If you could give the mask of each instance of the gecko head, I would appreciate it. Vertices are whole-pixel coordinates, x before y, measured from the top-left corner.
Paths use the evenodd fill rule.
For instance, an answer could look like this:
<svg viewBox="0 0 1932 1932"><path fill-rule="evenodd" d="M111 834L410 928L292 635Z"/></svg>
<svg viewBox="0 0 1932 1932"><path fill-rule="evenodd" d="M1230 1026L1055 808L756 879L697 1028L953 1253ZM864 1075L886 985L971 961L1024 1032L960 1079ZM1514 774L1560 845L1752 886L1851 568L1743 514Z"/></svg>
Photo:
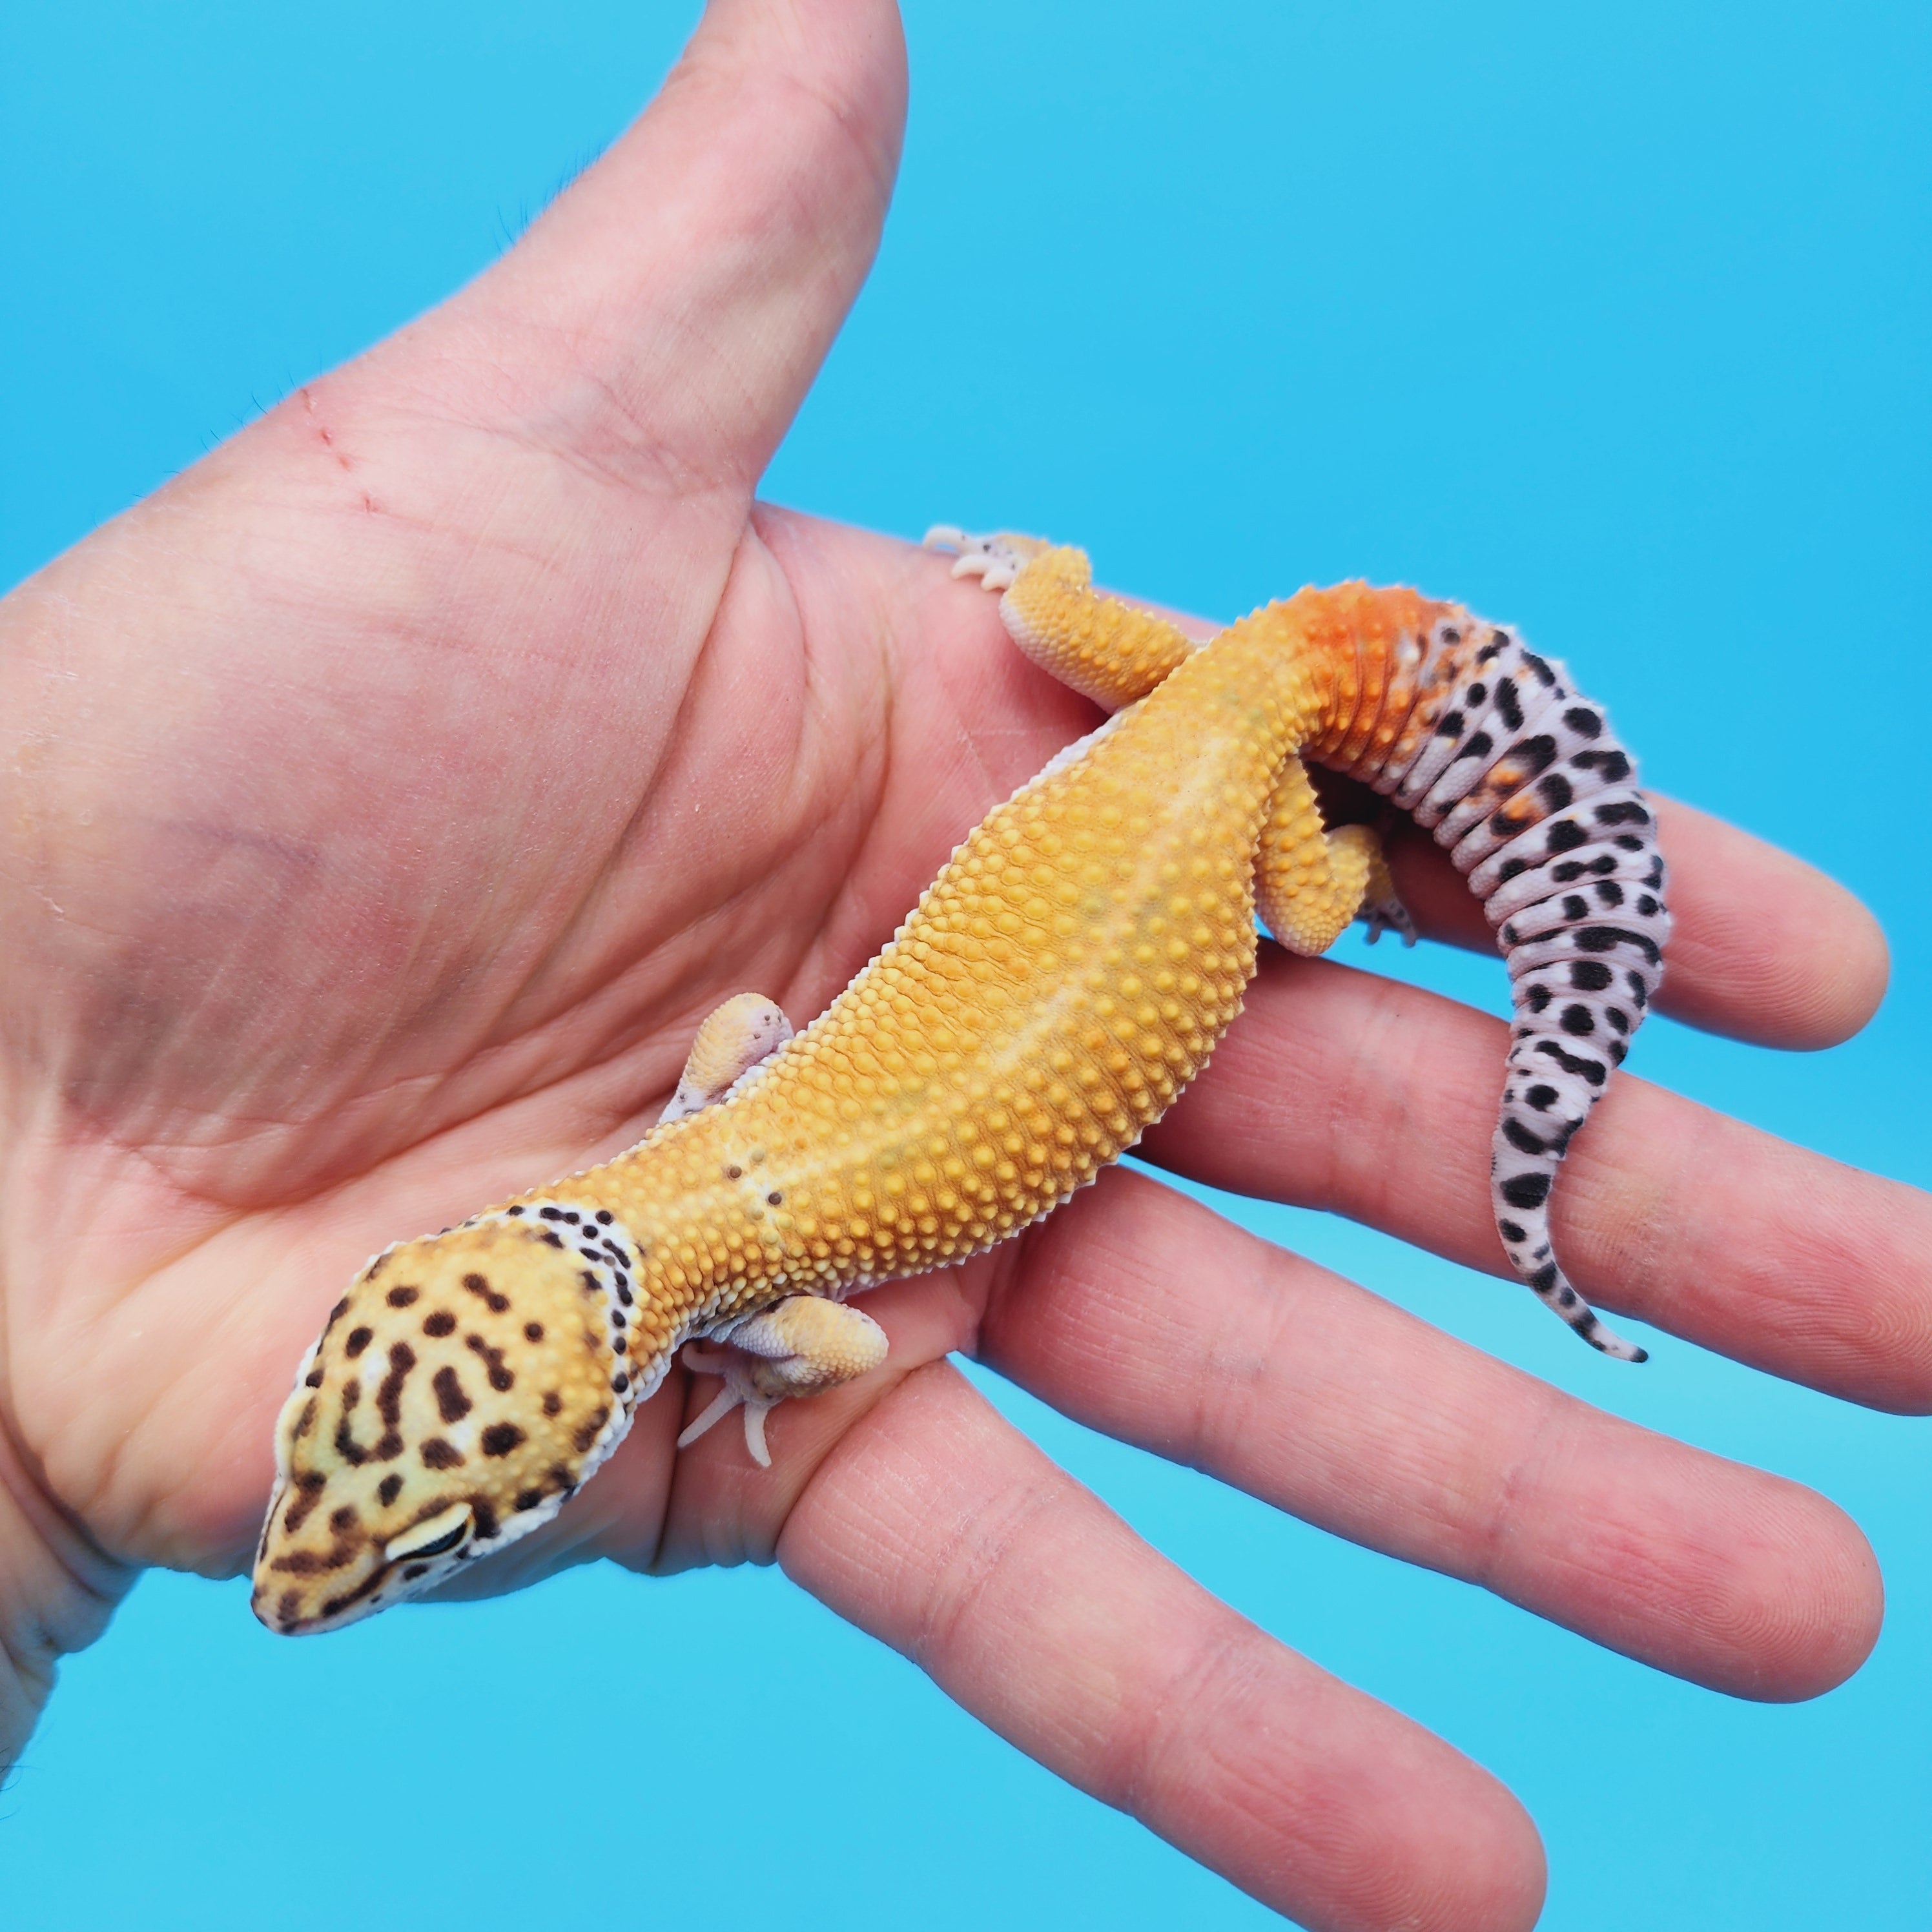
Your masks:
<svg viewBox="0 0 1932 1932"><path fill-rule="evenodd" d="M336 1628L434 1587L551 1519L620 1440L635 1407L668 1361L670 1338L638 1295L639 1250L610 1215L568 1202L531 1199L436 1236L398 1245L374 1259L336 1306L302 1367L277 1426L277 1478L254 1565L253 1606L260 1620L277 1633L303 1635Z"/></svg>

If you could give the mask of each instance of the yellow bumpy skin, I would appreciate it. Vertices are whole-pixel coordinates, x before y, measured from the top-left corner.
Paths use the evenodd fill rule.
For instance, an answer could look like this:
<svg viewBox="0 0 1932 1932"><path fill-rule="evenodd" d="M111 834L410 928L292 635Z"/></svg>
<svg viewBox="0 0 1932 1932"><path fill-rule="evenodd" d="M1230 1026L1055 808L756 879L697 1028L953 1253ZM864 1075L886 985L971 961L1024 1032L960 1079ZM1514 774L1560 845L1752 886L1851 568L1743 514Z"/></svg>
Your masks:
<svg viewBox="0 0 1932 1932"><path fill-rule="evenodd" d="M959 848L894 938L818 1020L795 1036L771 1002L741 994L706 1022L665 1120L619 1158L377 1258L339 1304L302 1370L278 1432L278 1480L256 1564L254 1606L269 1628L292 1634L330 1629L430 1586L551 1516L607 1456L688 1342L688 1366L722 1377L720 1394L683 1440L742 1404L752 1454L765 1462L764 1416L775 1402L850 1379L885 1359L884 1335L844 1295L979 1252L1050 1211L1130 1147L1194 1077L1236 1013L1256 959L1256 906L1283 943L1318 952L1354 916L1408 929L1372 833L1323 828L1300 757L1353 771L1433 824L1445 820L1531 937L1510 952L1521 1010L1551 1006L1551 977L1578 968L1552 1062L1536 1025L1519 1028L1498 1147L1504 1240L1530 1286L1598 1345L1618 1352L1550 1258L1545 1201L1556 1161L1622 1050L1595 1058L1576 1016L1621 1042L1660 970L1661 862L1614 842L1638 829L1628 762L1556 673L1506 632L1411 592L1347 586L1266 608L1198 650L1165 621L1092 594L1084 556L1027 539L939 532L968 572L1006 592L1001 612L1020 647L1120 714L988 816ZM1628 902L1616 929L1596 897L1583 916L1548 916L1538 880L1578 852L1586 887ZM1551 704L1568 710L1556 751L1534 728ZM1523 730L1504 739L1474 725L1498 707ZM1597 797L1612 816L1576 830Z"/></svg>

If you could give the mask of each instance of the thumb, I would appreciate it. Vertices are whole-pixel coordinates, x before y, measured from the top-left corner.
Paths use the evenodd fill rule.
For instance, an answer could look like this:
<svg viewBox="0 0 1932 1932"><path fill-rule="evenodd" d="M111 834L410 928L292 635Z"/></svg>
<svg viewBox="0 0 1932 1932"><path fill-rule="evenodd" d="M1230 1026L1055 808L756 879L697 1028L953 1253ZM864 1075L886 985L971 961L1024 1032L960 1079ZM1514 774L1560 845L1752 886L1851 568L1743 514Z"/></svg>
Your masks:
<svg viewBox="0 0 1932 1932"><path fill-rule="evenodd" d="M872 263L896 170L907 96L904 45L894 0L714 0L654 103L615 146L557 200L507 256L405 340L448 370L476 360L490 416L501 412L520 434L642 484L682 495L720 487L749 495L807 390Z"/></svg>

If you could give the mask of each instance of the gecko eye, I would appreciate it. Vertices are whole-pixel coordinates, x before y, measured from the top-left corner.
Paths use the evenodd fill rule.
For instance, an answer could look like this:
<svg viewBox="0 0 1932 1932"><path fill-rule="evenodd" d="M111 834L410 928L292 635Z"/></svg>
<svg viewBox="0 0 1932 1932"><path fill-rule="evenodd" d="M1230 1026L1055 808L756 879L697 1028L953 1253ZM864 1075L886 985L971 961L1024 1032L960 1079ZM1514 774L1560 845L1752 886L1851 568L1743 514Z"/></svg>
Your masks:
<svg viewBox="0 0 1932 1932"><path fill-rule="evenodd" d="M454 1550L470 1533L473 1522L469 1504L458 1503L410 1527L385 1545L384 1557L389 1562L440 1556Z"/></svg>

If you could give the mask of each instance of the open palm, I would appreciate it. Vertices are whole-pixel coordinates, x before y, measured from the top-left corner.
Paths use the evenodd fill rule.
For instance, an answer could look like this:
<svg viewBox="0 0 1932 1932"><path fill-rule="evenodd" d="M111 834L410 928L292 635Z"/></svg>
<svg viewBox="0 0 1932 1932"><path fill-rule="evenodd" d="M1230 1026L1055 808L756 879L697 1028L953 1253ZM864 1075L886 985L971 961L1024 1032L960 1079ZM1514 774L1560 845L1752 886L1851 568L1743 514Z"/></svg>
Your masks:
<svg viewBox="0 0 1932 1932"><path fill-rule="evenodd" d="M140 1564L230 1574L245 1561L270 1481L272 1419L323 1312L368 1251L626 1145L662 1103L699 1017L729 992L754 988L806 1018L875 950L968 826L1093 720L1007 644L989 601L909 546L758 506L756 483L866 272L890 192L903 105L902 50L886 0L720 0L654 108L488 274L421 322L302 392L0 604L0 727L7 776L0 974L0 1632L10 1660L0 1750L18 1748L62 1652L90 1640ZM604 1555L645 1570L775 1556L804 1586L914 1658L989 1724L1274 1904L1318 1926L1513 1927L1534 1918L1542 1879L1534 1832L1504 1791L1444 1744L1298 1659L1196 1588L1001 1422L941 1358L968 1348L1068 1411L1364 1541L1470 1579L1659 1666L1748 1696L1807 1696L1855 1668L1876 1634L1878 1580L1857 1530L1820 1498L1598 1414L1129 1173L1113 1172L1045 1226L972 1265L871 1294L894 1352L878 1376L778 1414L766 1474L723 1430L678 1456L679 1378L565 1515L472 1580L496 1588ZM1558 1212L1565 1253L1592 1297L1791 1377L1893 1408L1932 1406L1932 1223L1922 1202L1626 1080L1576 1148ZM1483 1172L1502 1056L1498 1023L1411 989L1272 952L1214 1071L1148 1143L1153 1157L1220 1184L1336 1208L1499 1274ZM1826 880L1682 810L1666 818L1679 926L1666 1004L1686 1018L1779 1045L1816 1045L1861 1024L1883 984L1883 948L1862 910ZM1487 944L1460 881L1420 842L1401 854L1405 892L1437 936Z"/></svg>

